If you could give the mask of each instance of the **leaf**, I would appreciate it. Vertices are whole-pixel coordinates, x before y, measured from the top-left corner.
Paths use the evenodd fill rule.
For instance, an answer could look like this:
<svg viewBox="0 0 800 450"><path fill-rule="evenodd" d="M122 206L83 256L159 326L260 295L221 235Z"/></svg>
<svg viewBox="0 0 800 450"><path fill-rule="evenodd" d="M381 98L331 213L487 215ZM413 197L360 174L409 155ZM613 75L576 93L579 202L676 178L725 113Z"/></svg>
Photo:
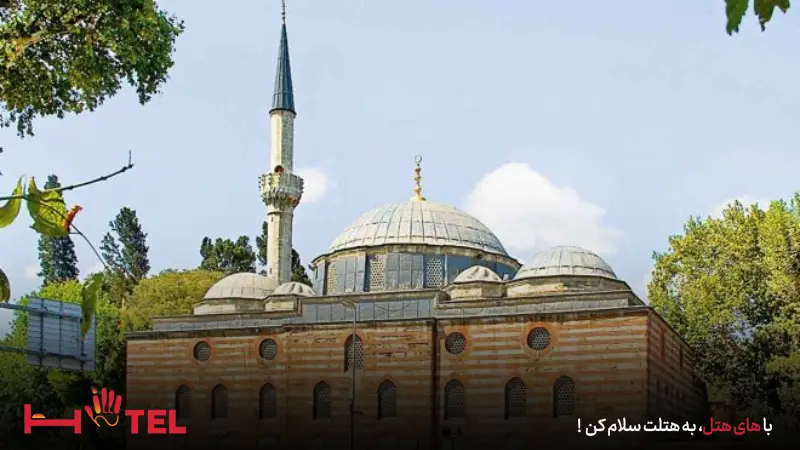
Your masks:
<svg viewBox="0 0 800 450"><path fill-rule="evenodd" d="M18 181L17 185L12 193L12 197L20 197L18 198L13 198L7 201L7 203L0 207L0 228L10 225L17 217L21 208L22 200L21 196L22 196L24 187L23 182L23 176Z"/></svg>
<svg viewBox="0 0 800 450"><path fill-rule="evenodd" d="M8 278L2 269L0 269L0 303L4 303L9 301L11 296L10 283Z"/></svg>
<svg viewBox="0 0 800 450"><path fill-rule="evenodd" d="M740 26L749 4L749 0L726 0L726 11L727 21L726 30L729 35L735 32L739 32Z"/></svg>
<svg viewBox="0 0 800 450"><path fill-rule="evenodd" d="M84 337L91 327L92 321L96 307L99 293L103 283L104 275L101 273L97 273L89 277L83 287L81 292L82 300L81 305L82 309L82 313L81 336Z"/></svg>
<svg viewBox="0 0 800 450"><path fill-rule="evenodd" d="M759 20L762 31L765 31L767 22L771 20L773 16L775 8L778 7L784 14L789 8L790 4L790 0L754 0L754 11Z"/></svg>
<svg viewBox="0 0 800 450"><path fill-rule="evenodd" d="M68 231L63 227L67 214L66 206L60 191L51 190L41 191L37 188L33 176L29 182L27 200L27 204L29 212L34 221L32 228L43 235L50 237L63 237L68 235Z"/></svg>

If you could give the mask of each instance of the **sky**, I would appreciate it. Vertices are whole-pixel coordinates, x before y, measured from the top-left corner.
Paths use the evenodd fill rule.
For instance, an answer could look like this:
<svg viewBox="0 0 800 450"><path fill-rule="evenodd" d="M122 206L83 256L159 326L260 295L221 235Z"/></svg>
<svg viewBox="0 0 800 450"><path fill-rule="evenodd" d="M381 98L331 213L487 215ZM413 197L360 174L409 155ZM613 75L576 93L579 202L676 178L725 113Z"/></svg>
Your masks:
<svg viewBox="0 0 800 450"><path fill-rule="evenodd" d="M726 35L724 3L717 0L570 3L509 1L393 2L288 0L287 22L296 101L295 168L306 181L306 193L295 214L294 245L306 263L321 253L357 216L380 204L406 200L412 195L414 155L423 155L423 193L429 200L451 204L472 213L496 233L512 255L523 261L549 245L580 245L601 254L640 296L645 296L654 251L664 251L689 217L715 214L733 198L748 203L790 197L797 189L796 123L800 120L797 45L800 40L800 11L776 15L764 34L749 14L739 35ZM1 130L0 191L10 193L19 175L35 176L42 182L53 172L67 185L111 172L125 164L131 149L135 169L106 182L66 194L66 202L84 206L75 223L97 246L121 206L135 209L147 234L153 273L169 268L197 268L202 237L257 236L267 211L258 194L258 176L269 171L269 116L280 30L280 1L240 0L233 9L211 2L169 0L158 4L185 20L186 32L179 38L170 80L153 102L141 107L130 87L92 113L35 122L36 137L19 139L12 130ZM14 298L38 288L37 236L23 217L0 233L0 266L9 274ZM82 275L100 267L85 242L76 241ZM0 332L10 316L0 316Z"/></svg>

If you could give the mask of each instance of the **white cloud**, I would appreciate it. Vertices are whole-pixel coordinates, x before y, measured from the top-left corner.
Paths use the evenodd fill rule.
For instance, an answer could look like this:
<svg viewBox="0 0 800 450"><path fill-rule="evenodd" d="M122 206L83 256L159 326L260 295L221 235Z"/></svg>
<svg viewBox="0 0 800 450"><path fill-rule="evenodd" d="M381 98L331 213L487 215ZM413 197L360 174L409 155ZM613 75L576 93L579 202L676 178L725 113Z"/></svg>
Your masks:
<svg viewBox="0 0 800 450"><path fill-rule="evenodd" d="M325 172L321 168L309 167L297 168L294 172L304 180L304 191L301 203L311 203L320 201L325 197L329 189L333 187L333 184Z"/></svg>
<svg viewBox="0 0 800 450"><path fill-rule="evenodd" d="M716 218L722 217L723 210L727 208L727 206L737 200L746 208L754 204L758 204L759 207L763 209L769 207L771 200L763 198L757 198L747 195L740 195L742 196L732 197L721 202L711 210L710 216Z"/></svg>
<svg viewBox="0 0 800 450"><path fill-rule="evenodd" d="M558 186L523 163L508 163L496 169L483 177L468 196L465 209L494 231L508 249L523 252L530 252L554 245L577 245L602 254L614 253L617 249L616 244L622 235L619 230L601 223L605 210L580 198L574 188Z"/></svg>
<svg viewBox="0 0 800 450"><path fill-rule="evenodd" d="M25 279L30 280L38 280L39 278L38 274L41 268L37 265L32 265L27 267L26 266L24 273Z"/></svg>

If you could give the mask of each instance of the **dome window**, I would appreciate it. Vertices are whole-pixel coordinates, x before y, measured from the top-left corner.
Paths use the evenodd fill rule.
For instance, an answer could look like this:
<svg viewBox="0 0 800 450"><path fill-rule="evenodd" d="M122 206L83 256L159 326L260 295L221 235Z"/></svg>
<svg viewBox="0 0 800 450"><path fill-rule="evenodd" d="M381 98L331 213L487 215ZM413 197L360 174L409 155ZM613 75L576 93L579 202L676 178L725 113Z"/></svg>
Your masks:
<svg viewBox="0 0 800 450"><path fill-rule="evenodd" d="M445 348L448 353L452 355L460 355L465 351L466 347L466 338L463 333L455 332L447 335L445 341Z"/></svg>
<svg viewBox="0 0 800 450"><path fill-rule="evenodd" d="M550 345L551 337L549 331L545 328L541 327L537 327L530 331L527 337L527 343L528 347L534 350L541 351L546 349Z"/></svg>

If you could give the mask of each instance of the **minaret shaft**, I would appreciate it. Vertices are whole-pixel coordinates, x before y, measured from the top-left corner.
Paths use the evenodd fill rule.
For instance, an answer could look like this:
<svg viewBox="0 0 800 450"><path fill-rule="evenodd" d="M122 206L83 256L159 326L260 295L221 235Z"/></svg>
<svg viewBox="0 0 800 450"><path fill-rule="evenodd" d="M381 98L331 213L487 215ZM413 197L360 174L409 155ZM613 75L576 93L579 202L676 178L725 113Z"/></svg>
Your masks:
<svg viewBox="0 0 800 450"><path fill-rule="evenodd" d="M274 171L279 167L288 172L293 172L293 146L294 124L295 115L293 112L284 110L274 110L271 114L271 170Z"/></svg>

